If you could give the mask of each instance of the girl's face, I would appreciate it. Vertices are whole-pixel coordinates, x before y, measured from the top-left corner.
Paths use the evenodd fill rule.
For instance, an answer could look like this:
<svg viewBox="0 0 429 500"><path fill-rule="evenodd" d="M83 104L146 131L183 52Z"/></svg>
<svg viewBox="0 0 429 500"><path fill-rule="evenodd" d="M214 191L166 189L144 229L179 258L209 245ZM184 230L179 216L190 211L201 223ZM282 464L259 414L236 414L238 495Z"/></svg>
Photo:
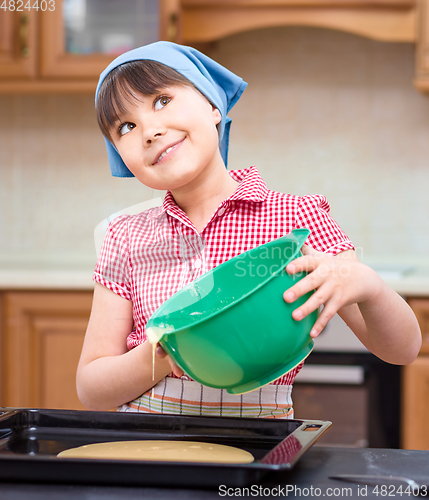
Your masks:
<svg viewBox="0 0 429 500"><path fill-rule="evenodd" d="M194 88L187 86L171 86L158 94L149 96L139 96L135 104L129 105L128 109L112 127L111 135L114 144L127 167L143 184L154 189L171 191L193 183L205 169L219 166L219 161L225 169L218 146L218 135L216 126L221 120L220 112L210 104L208 100Z"/></svg>

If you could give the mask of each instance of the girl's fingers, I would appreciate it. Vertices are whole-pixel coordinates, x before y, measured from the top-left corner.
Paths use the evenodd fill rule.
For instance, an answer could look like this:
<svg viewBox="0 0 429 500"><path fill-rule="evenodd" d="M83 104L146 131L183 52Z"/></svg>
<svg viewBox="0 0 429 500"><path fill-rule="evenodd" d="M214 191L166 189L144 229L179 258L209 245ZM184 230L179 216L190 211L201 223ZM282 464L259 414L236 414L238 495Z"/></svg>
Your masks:
<svg viewBox="0 0 429 500"><path fill-rule="evenodd" d="M356 263L349 259L339 259L315 250L307 245L303 245L302 250L303 255L289 263L286 267L286 271L291 275L302 272L307 272L307 275L283 293L284 300L289 303L293 303L298 298L309 292L314 291L308 300L293 311L292 316L297 321L301 320L317 309L323 304L324 308L315 323L310 334L313 337L317 337L337 311L350 300L350 287L345 280L345 277L350 284L350 276L356 276ZM356 295L357 290L353 289L352 294Z"/></svg>
<svg viewBox="0 0 429 500"><path fill-rule="evenodd" d="M294 274L300 272L311 272L321 265L321 257L318 255L311 254L313 255L306 255L299 257L291 262L286 266L286 271L290 274Z"/></svg>
<svg viewBox="0 0 429 500"><path fill-rule="evenodd" d="M308 263L309 258L304 256L305 257L300 257L296 259L291 262L286 266L286 270L289 274L293 274L304 271L309 271L308 267L309 263L309 261Z"/></svg>
<svg viewBox="0 0 429 500"><path fill-rule="evenodd" d="M332 306L329 300L325 305L313 327L310 333L311 338L316 338L322 331L328 323L336 313L338 309Z"/></svg>
<svg viewBox="0 0 429 500"><path fill-rule="evenodd" d="M328 262L333 259L333 255L328 255L322 252L320 252L307 245L303 245L301 249L303 256L299 257L291 262L286 266L286 270L291 274L304 271L308 272L312 271L320 265L321 261Z"/></svg>
<svg viewBox="0 0 429 500"><path fill-rule="evenodd" d="M161 358L165 358L167 355L167 354L159 343L157 343L156 348L156 355Z"/></svg>
<svg viewBox="0 0 429 500"><path fill-rule="evenodd" d="M299 297L307 293L316 289L322 285L324 281L324 277L315 273L310 273L284 292L283 297L286 302L291 303L295 301Z"/></svg>
<svg viewBox="0 0 429 500"><path fill-rule="evenodd" d="M300 321L301 320L319 308L330 300L330 296L329 293L330 287L325 285L321 287L314 294L313 293L307 301L292 312L292 316L294 320Z"/></svg>
<svg viewBox="0 0 429 500"><path fill-rule="evenodd" d="M317 337L336 313L338 309L334 304L332 300L328 300L325 304L311 330L310 335L313 338ZM304 305L292 312L293 319L299 320L303 318L320 307L322 300L315 301L311 300L315 297L313 295Z"/></svg>
<svg viewBox="0 0 429 500"><path fill-rule="evenodd" d="M183 370L176 365L173 360L169 357L168 359L171 369L175 376L180 377L184 374ZM158 343L156 347L156 353L160 358L164 358L167 357L167 354L159 343Z"/></svg>
<svg viewBox="0 0 429 500"><path fill-rule="evenodd" d="M316 250L310 246L304 244L301 249L303 255L314 255L325 256L327 255L322 252L320 252Z"/></svg>
<svg viewBox="0 0 429 500"><path fill-rule="evenodd" d="M180 377L184 374L183 370L179 367L169 358L170 365L172 369L172 371L175 376Z"/></svg>

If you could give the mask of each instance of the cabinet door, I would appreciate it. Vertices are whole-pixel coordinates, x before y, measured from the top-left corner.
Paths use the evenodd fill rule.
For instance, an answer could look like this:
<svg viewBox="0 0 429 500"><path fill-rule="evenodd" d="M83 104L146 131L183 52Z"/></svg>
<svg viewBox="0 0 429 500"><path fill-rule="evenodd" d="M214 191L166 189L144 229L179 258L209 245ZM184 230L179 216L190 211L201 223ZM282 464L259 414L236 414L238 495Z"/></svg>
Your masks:
<svg viewBox="0 0 429 500"><path fill-rule="evenodd" d="M101 72L117 55L131 49L160 39L176 41L178 34L177 22L179 0L123 0L119 1L93 0L64 0L56 2L55 12L41 14L41 76L60 78L84 78L96 80Z"/></svg>
<svg viewBox="0 0 429 500"><path fill-rule="evenodd" d="M421 298L423 299L417 298L413 299L409 299L408 302L410 306L415 314L419 324L421 330L422 336L422 345L420 353L425 354L429 354L429 299Z"/></svg>
<svg viewBox="0 0 429 500"><path fill-rule="evenodd" d="M77 409L83 409L83 405L78 400L75 381L77 366L90 313L92 298L92 292L10 292L5 294L4 306L5 326L3 348L5 361L3 371L5 377L4 386L4 400L0 404L5 406Z"/></svg>
<svg viewBox="0 0 429 500"><path fill-rule="evenodd" d="M419 356L412 364L403 367L403 387L402 410L402 448L409 449L429 450L429 427L427 423L429 411L429 356Z"/></svg>
<svg viewBox="0 0 429 500"><path fill-rule="evenodd" d="M420 0L418 3L418 35L416 55L416 77L415 84L418 89L427 92L429 91L429 0Z"/></svg>
<svg viewBox="0 0 429 500"><path fill-rule="evenodd" d="M19 12L0 9L0 79L13 78L27 79L35 77L37 57L36 48L36 35L37 31L35 11L26 12L28 11Z"/></svg>
<svg viewBox="0 0 429 500"><path fill-rule="evenodd" d="M429 299L423 298L416 298L407 300L413 310L419 323L422 334L422 346L418 358L410 365L404 366L402 370L403 376L403 384L402 389L403 393L402 404L402 447L406 449L429 449L429 429L427 425L427 417L429 410L429 305Z"/></svg>

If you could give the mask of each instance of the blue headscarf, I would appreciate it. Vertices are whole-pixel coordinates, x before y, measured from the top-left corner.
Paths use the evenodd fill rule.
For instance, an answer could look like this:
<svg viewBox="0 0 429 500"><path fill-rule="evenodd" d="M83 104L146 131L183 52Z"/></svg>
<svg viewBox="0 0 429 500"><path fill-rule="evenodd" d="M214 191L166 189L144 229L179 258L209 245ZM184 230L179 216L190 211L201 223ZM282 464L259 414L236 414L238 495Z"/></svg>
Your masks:
<svg viewBox="0 0 429 500"><path fill-rule="evenodd" d="M150 60L159 62L172 68L189 80L221 113L221 121L219 125L219 146L223 160L227 166L227 159L231 121L227 114L232 108L241 96L247 85L242 79L213 60L191 47L179 45L170 42L160 41L132 50L121 55L111 62L105 70L101 73L97 87L95 97L96 103L101 84L109 73L115 68L127 62L138 60ZM105 138L109 162L112 175L118 177L134 177L126 166L113 144Z"/></svg>

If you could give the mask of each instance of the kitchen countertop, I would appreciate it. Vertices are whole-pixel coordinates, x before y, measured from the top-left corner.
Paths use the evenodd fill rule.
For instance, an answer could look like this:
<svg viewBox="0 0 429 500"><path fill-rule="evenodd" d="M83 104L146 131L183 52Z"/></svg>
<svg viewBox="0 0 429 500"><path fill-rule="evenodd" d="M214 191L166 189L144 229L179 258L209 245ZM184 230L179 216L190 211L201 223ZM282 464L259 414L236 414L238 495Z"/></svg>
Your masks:
<svg viewBox="0 0 429 500"><path fill-rule="evenodd" d="M13 256L5 254L0 255L0 289L7 290L77 290L91 290L95 287L92 278L96 262L96 255L94 251L94 254L47 254L30 255L20 254Z"/></svg>
<svg viewBox="0 0 429 500"><path fill-rule="evenodd" d="M92 279L93 269L45 269L0 269L0 289L7 290L93 290L94 284Z"/></svg>
<svg viewBox="0 0 429 500"><path fill-rule="evenodd" d="M64 254L60 255L0 255L0 289L7 290L15 290L19 289L30 290L44 289L59 290L92 290L95 286L92 277L96 261L95 251L94 254L68 255ZM371 257L360 260L377 271L389 286L403 296L429 296L429 260L410 256L402 256L401 258L389 257L383 259Z"/></svg>
<svg viewBox="0 0 429 500"><path fill-rule="evenodd" d="M210 490L165 488L103 486L91 485L0 483L0 499L5 500L70 500L74 499L105 500L170 499L178 500L185 499L204 500L235 497L246 498L299 498L308 497L361 498L363 497L379 499L384 497L415 498L413 495L399 494L400 483L389 481L384 495L380 493L381 487L361 485L330 479L329 476L337 474L397 475L410 478L421 484L429 484L429 451L387 449L337 448L313 447L304 454L293 470L280 473L273 473L261 484L249 485L249 492L241 490L214 489ZM402 492L407 487L403 485Z"/></svg>

